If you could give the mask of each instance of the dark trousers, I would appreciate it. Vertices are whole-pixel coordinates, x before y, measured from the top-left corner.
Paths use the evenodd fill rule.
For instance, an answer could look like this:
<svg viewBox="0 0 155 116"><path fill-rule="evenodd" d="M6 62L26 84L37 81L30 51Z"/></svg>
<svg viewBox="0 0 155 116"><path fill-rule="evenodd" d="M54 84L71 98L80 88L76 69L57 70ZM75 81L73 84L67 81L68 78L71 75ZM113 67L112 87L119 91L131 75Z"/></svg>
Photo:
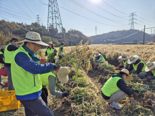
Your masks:
<svg viewBox="0 0 155 116"><path fill-rule="evenodd" d="M8 78L8 89L10 90L14 90L13 83L12 83L11 70L11 65L7 64L5 66L7 72Z"/></svg>
<svg viewBox="0 0 155 116"><path fill-rule="evenodd" d="M21 99L21 102L23 105L25 109L25 112L26 116L54 116L54 115L53 111L48 108L45 103L42 99L41 96L40 98L33 100L24 100L22 101Z"/></svg>
<svg viewBox="0 0 155 116"><path fill-rule="evenodd" d="M43 100L46 104L47 106L48 104L48 92L47 88L43 86L42 88L42 92L41 96Z"/></svg>

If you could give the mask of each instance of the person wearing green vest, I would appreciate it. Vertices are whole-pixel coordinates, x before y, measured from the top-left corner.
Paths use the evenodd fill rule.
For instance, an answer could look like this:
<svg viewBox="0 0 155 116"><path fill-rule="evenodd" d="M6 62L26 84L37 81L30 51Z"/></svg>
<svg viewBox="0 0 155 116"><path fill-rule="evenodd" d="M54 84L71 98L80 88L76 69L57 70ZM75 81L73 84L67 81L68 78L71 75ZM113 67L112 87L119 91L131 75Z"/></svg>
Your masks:
<svg viewBox="0 0 155 116"><path fill-rule="evenodd" d="M126 55L122 55L118 57L118 60L117 58L119 65L118 63L117 69L121 69L129 67L128 66L127 59L128 61L128 59Z"/></svg>
<svg viewBox="0 0 155 116"><path fill-rule="evenodd" d="M132 89L127 86L124 80L128 77L129 73L130 72L126 69L122 69L119 73L114 75L107 80L104 84L101 89L101 93L104 99L107 100L111 108L112 107L113 109L120 110L122 108L120 104L118 102L122 100L128 95L128 96L132 96L134 92Z"/></svg>
<svg viewBox="0 0 155 116"><path fill-rule="evenodd" d="M12 60L11 67L11 73L12 77L13 85L14 86L17 100L21 100L20 101L23 105L25 109L25 112L26 116L36 116L34 115L41 116L54 116L53 111L48 108L48 107L42 99L41 96L42 90L41 92L42 87L42 83L40 78L40 74L49 73L47 72L54 71L58 71L59 69L60 68L56 65L52 63L48 63L42 64L38 63L38 59L36 56L37 51L43 47L43 46L47 46L49 45L43 42L42 41L39 33L31 31L30 31L26 33L26 36L24 40L21 42L25 43L19 47L15 52Z"/></svg>
<svg viewBox="0 0 155 116"><path fill-rule="evenodd" d="M70 94L68 92L64 92L58 91L56 89L56 78L57 78L55 74L51 72L43 74L39 75L41 76L42 86L43 86L42 89L42 95L41 93L42 98L47 105L48 103L48 99L47 101L48 95L48 88L51 94L51 95L61 98L62 97L66 97Z"/></svg>
<svg viewBox="0 0 155 116"><path fill-rule="evenodd" d="M144 79L148 81L155 80L155 62L149 62L146 64L147 66L145 69L145 74L143 78Z"/></svg>
<svg viewBox="0 0 155 116"><path fill-rule="evenodd" d="M47 62L55 63L55 56L57 55L57 51L54 47L54 46L53 42L49 42L49 46L46 51L45 54L47 57Z"/></svg>
<svg viewBox="0 0 155 116"><path fill-rule="evenodd" d="M95 55L95 62L98 63L103 63L105 60L105 58L102 54L98 53Z"/></svg>
<svg viewBox="0 0 155 116"><path fill-rule="evenodd" d="M138 77L143 78L145 74L145 72L146 64L142 61L138 55L134 55L132 56L128 59L128 63L129 65L128 69L130 72L131 73L137 74Z"/></svg>
<svg viewBox="0 0 155 116"><path fill-rule="evenodd" d="M97 69L102 63L106 63L107 61L106 62L106 57L99 52L95 53L97 54L94 54L93 58L91 60L92 67L93 69Z"/></svg>
<svg viewBox="0 0 155 116"><path fill-rule="evenodd" d="M13 57L13 53L14 55L15 50L19 49L18 48L17 44L18 40L17 38L12 38L9 42L9 44L5 47L4 52L4 57L5 67L7 72L8 78L8 88L9 90L13 90L14 88L12 83L11 68L11 64Z"/></svg>
<svg viewBox="0 0 155 116"><path fill-rule="evenodd" d="M59 59L63 58L64 56L64 43L61 43L59 47L58 55Z"/></svg>

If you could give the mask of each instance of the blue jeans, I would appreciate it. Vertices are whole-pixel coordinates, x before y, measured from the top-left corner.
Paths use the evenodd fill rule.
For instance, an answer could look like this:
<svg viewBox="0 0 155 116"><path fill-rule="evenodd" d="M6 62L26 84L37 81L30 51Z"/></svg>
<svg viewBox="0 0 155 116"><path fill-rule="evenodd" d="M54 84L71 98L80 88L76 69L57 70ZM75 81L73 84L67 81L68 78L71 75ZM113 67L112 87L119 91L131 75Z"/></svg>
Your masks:
<svg viewBox="0 0 155 116"><path fill-rule="evenodd" d="M38 99L32 100L21 100L21 102L23 105L25 109L25 112L26 116L54 116L54 115L53 111L48 108L45 103L40 96Z"/></svg>

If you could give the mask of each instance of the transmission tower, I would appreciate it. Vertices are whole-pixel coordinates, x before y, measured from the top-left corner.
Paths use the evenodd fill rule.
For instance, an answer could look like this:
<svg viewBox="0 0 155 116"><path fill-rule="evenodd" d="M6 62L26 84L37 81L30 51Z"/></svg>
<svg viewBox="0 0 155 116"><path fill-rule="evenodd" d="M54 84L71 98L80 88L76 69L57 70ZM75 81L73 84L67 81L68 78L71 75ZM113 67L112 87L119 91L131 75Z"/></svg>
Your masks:
<svg viewBox="0 0 155 116"><path fill-rule="evenodd" d="M40 18L38 14L37 16L37 22L36 20L37 24L40 24Z"/></svg>
<svg viewBox="0 0 155 116"><path fill-rule="evenodd" d="M130 23L129 22L130 25L130 29L135 29L136 19L135 17L138 16L133 12L132 12L129 17L130 17L130 21L129 19Z"/></svg>
<svg viewBox="0 0 155 116"><path fill-rule="evenodd" d="M51 27L58 30L58 32L62 32L63 29L62 22L61 18L58 4L57 0L49 0L48 5L48 10L47 25L47 29L51 29L49 28Z"/></svg>

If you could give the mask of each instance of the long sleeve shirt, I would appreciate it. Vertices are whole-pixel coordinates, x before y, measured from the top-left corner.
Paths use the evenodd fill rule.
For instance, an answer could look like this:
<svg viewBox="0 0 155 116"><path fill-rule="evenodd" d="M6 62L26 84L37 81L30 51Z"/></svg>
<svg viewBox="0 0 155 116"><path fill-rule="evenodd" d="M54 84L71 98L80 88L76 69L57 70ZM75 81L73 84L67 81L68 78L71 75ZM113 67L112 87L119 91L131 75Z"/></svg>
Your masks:
<svg viewBox="0 0 155 116"><path fill-rule="evenodd" d="M137 61L135 64L138 64L137 70L135 72L133 65L134 64L129 65L130 66L126 69L128 69L130 73L133 72L137 74L140 74L138 73L142 72L142 70L144 66L144 64L142 63L138 63L141 61Z"/></svg>
<svg viewBox="0 0 155 116"><path fill-rule="evenodd" d="M118 88L128 95L129 96L131 96L133 94L133 90L127 86L123 79L120 79L117 83Z"/></svg>

